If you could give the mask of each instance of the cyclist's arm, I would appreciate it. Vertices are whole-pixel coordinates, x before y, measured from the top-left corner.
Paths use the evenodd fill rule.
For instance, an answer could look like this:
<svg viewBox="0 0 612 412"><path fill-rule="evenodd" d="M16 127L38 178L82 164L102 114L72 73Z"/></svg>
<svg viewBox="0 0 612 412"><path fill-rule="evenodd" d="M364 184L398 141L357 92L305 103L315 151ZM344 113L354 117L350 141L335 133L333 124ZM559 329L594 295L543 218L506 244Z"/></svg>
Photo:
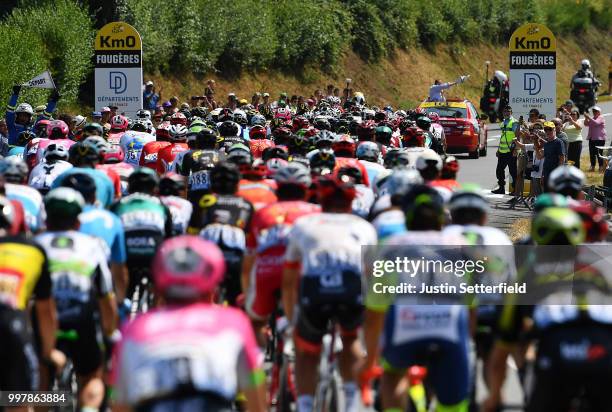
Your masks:
<svg viewBox="0 0 612 412"><path fill-rule="evenodd" d="M124 298L125 300L128 281L128 271L125 263L126 261L125 238L122 224L119 218L113 216L117 226L117 231L111 249L111 263L110 268L115 289L116 297L118 302L122 302Z"/></svg>
<svg viewBox="0 0 612 412"><path fill-rule="evenodd" d="M292 320L293 316L294 307L297 301L297 297L298 283L300 275L300 261L286 261L284 265L282 285L282 296L283 306L287 319Z"/></svg>
<svg viewBox="0 0 612 412"><path fill-rule="evenodd" d="M55 347L56 333L58 326L56 309L54 300L50 297L46 299L38 299L35 303L35 309L38 322L38 331L41 341L41 355L42 359L49 359L52 351Z"/></svg>
<svg viewBox="0 0 612 412"><path fill-rule="evenodd" d="M17 136L17 131L15 125L16 115L15 111L17 103L18 97L18 93L13 93L9 99L6 110L5 118L7 126L8 132L9 141L13 144L15 143Z"/></svg>
<svg viewBox="0 0 612 412"><path fill-rule="evenodd" d="M105 259L105 256L100 255L98 258L98 264L94 276L98 293L98 304L100 311L102 328L105 336L110 336L115 330L117 326L117 310L115 302L115 297L113 291L113 287L112 276Z"/></svg>

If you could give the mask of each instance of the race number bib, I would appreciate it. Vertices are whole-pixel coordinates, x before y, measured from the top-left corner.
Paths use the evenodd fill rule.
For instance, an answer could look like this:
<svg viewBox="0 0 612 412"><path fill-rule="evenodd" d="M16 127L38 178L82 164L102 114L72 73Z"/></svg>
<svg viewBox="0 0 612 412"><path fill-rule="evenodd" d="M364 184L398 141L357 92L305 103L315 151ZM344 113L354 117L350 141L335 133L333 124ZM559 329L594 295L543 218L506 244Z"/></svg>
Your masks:
<svg viewBox="0 0 612 412"><path fill-rule="evenodd" d="M192 173L189 178L189 184L190 190L205 190L209 188L210 184L209 176L209 172L205 170L203 170Z"/></svg>

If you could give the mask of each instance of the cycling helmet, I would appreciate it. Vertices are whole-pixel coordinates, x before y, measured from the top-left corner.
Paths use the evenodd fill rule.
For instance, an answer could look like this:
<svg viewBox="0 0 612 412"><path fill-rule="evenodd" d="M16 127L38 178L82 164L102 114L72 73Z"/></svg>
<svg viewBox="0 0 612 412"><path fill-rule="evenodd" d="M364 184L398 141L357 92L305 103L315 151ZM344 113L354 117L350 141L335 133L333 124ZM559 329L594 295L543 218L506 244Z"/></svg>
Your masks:
<svg viewBox="0 0 612 412"><path fill-rule="evenodd" d="M380 150L377 144L373 142L366 141L360 144L357 148L356 157L360 160L364 160L377 163L380 157Z"/></svg>
<svg viewBox="0 0 612 412"><path fill-rule="evenodd" d="M578 214L582 220L585 231L586 238L585 241L591 243L604 241L608 233L608 225L605 219L605 209L594 204L588 201L577 201L570 206L572 210Z"/></svg>
<svg viewBox="0 0 612 412"><path fill-rule="evenodd" d="M288 160L288 153L285 147L279 146L273 147L268 147L263 150L262 155L262 159L267 162L268 160L276 158L284 160Z"/></svg>
<svg viewBox="0 0 612 412"><path fill-rule="evenodd" d="M444 159L443 163L442 174L444 179L444 175L456 175L456 174L459 170L459 163L455 156L446 156Z"/></svg>
<svg viewBox="0 0 612 412"><path fill-rule="evenodd" d="M72 173L66 176L61 182L61 187L65 187L73 189L80 193L84 199L95 199L96 189L96 185L95 181L92 177L85 173L76 172L78 173Z"/></svg>
<svg viewBox="0 0 612 412"><path fill-rule="evenodd" d="M313 126L317 129L321 131L326 130L326 131L330 131L332 129L330 123L327 118L318 116L314 119Z"/></svg>
<svg viewBox="0 0 612 412"><path fill-rule="evenodd" d="M311 171L317 174L329 173L334 169L336 161L335 160L335 156L332 150L323 148L324 149L318 149L314 151L309 154L309 162Z"/></svg>
<svg viewBox="0 0 612 412"><path fill-rule="evenodd" d="M224 108L219 111L217 119L218 119L218 122L222 122L233 121L234 119L234 114L232 110L228 108Z"/></svg>
<svg viewBox="0 0 612 412"><path fill-rule="evenodd" d="M430 112L429 114L428 112L428 117L431 121L433 123L438 123L440 118L439 114L436 112Z"/></svg>
<svg viewBox="0 0 612 412"><path fill-rule="evenodd" d="M24 113L28 114L32 116L34 113L34 111L31 105L27 103L20 103L15 110L16 115L17 114Z"/></svg>
<svg viewBox="0 0 612 412"><path fill-rule="evenodd" d="M391 140L393 131L390 127L386 126L378 126L375 130L375 136L376 142L377 142L384 145L389 145Z"/></svg>
<svg viewBox="0 0 612 412"><path fill-rule="evenodd" d="M271 158L266 161L265 162L269 172L268 175L274 177L277 172L282 168L288 165L289 161L279 158Z"/></svg>
<svg viewBox="0 0 612 412"><path fill-rule="evenodd" d="M156 291L160 295L171 301L193 301L214 291L225 275L225 262L223 254L217 245L198 236L188 235L181 235L164 241L160 246L155 255L152 266L152 276Z"/></svg>
<svg viewBox="0 0 612 412"><path fill-rule="evenodd" d="M375 122L381 122L386 121L387 117L387 112L385 111L378 111L374 114L374 118L373 118Z"/></svg>
<svg viewBox="0 0 612 412"><path fill-rule="evenodd" d="M174 173L169 172L161 176L159 183L159 194L162 196L180 196L180 193L186 189L186 178L180 174Z"/></svg>
<svg viewBox="0 0 612 412"><path fill-rule="evenodd" d="M327 174L318 177L316 181L316 192L317 198L320 204L323 205L333 200L340 200L350 204L356 196L357 192L355 186L354 180L347 174L340 175L332 174Z"/></svg>
<svg viewBox="0 0 612 412"><path fill-rule="evenodd" d="M238 109L234 111L234 121L243 127L247 125L248 123L247 116L245 112L239 109Z"/></svg>
<svg viewBox="0 0 612 412"><path fill-rule="evenodd" d="M104 138L97 136L91 136L86 138L86 139L82 142L94 145L97 149L99 154L102 154L109 150L110 150L111 145Z"/></svg>
<svg viewBox="0 0 612 412"><path fill-rule="evenodd" d="M416 119L416 124L418 127L424 131L429 131L431 127L432 121L429 117L425 116L421 116Z"/></svg>
<svg viewBox="0 0 612 412"><path fill-rule="evenodd" d="M188 131L186 127L182 124L172 124L168 130L170 140L176 142L183 142L186 140L186 136Z"/></svg>
<svg viewBox="0 0 612 412"><path fill-rule="evenodd" d="M251 121L250 122L251 126L257 126L255 125L264 126L264 128L266 124L266 120L264 116L260 114L256 114L251 117Z"/></svg>
<svg viewBox="0 0 612 412"><path fill-rule="evenodd" d="M422 171L427 169L431 166L435 166L438 171L442 171L442 160L440 156L434 151L430 149L425 149L420 155L417 159L416 166L417 170Z"/></svg>
<svg viewBox="0 0 612 412"><path fill-rule="evenodd" d="M292 126L292 130L294 133L298 131L299 130L308 128L310 125L309 121L303 116L298 116L293 119Z"/></svg>
<svg viewBox="0 0 612 412"><path fill-rule="evenodd" d="M297 185L305 188L309 188L311 184L311 177L308 168L304 165L300 163L291 161L286 165L278 169L274 175L274 179L279 186L286 185Z"/></svg>
<svg viewBox="0 0 612 412"><path fill-rule="evenodd" d="M59 187L48 192L44 199L45 210L49 221L62 222L71 222L77 220L85 205L84 197L76 190L69 187Z"/></svg>
<svg viewBox="0 0 612 412"><path fill-rule="evenodd" d="M588 59L584 59L581 61L581 65L582 69L586 70L590 69L590 61Z"/></svg>
<svg viewBox="0 0 612 412"><path fill-rule="evenodd" d="M336 135L334 133L327 130L323 130L316 134L313 138L313 145L318 149L330 149L336 139Z"/></svg>
<svg viewBox="0 0 612 412"><path fill-rule="evenodd" d="M249 147L241 143L237 143L230 146L227 152L227 160L238 165L247 164L251 164L253 160Z"/></svg>
<svg viewBox="0 0 612 412"><path fill-rule="evenodd" d="M67 139L69 132L69 128L67 124L63 121L59 120L52 120L48 125L46 131L48 139Z"/></svg>
<svg viewBox="0 0 612 412"><path fill-rule="evenodd" d="M360 140L373 140L375 133L376 125L373 120L368 120L364 122L357 125L357 135Z"/></svg>
<svg viewBox="0 0 612 412"><path fill-rule="evenodd" d="M10 230L13 226L15 218L15 212L14 207L12 203L9 199L2 195L0 195L0 228L6 230Z"/></svg>
<svg viewBox="0 0 612 412"><path fill-rule="evenodd" d="M56 143L50 143L46 148L44 153L44 157L47 162L50 162L58 160L62 160L67 161L69 157L68 149L64 146Z"/></svg>
<svg viewBox="0 0 612 412"><path fill-rule="evenodd" d="M135 119L130 128L131 130L141 132L148 132L148 124L146 123L146 119Z"/></svg>
<svg viewBox="0 0 612 412"><path fill-rule="evenodd" d="M249 178L262 179L268 175L268 170L266 164L263 160L259 159L255 159L252 163L248 162L242 162L238 163L240 172L243 178Z"/></svg>
<svg viewBox="0 0 612 412"><path fill-rule="evenodd" d="M425 223L420 220L426 216L429 218L436 218L438 223L442 224L444 217L444 202L438 191L431 187L423 184L419 184L414 186L406 193L401 202L401 206L406 218L406 225L409 229L413 228L415 222Z"/></svg>
<svg viewBox="0 0 612 412"><path fill-rule="evenodd" d="M287 127L279 127L275 129L274 129L272 133L274 142L277 145L281 145L285 146L289 145L292 135L292 134L291 130Z"/></svg>
<svg viewBox="0 0 612 412"><path fill-rule="evenodd" d="M364 178L362 171L354 165L348 164L343 166L336 170L335 174L340 177L345 176L345 175L349 177L353 180L354 184L363 184Z"/></svg>
<svg viewBox="0 0 612 412"><path fill-rule="evenodd" d="M114 164L123 162L125 157L124 151L121 146L113 145L107 148L102 154L103 158L103 164Z"/></svg>
<svg viewBox="0 0 612 412"><path fill-rule="evenodd" d="M204 128L198 132L194 139L193 145L195 149L214 149L217 143L218 138L218 134L213 130L208 128Z"/></svg>
<svg viewBox="0 0 612 412"><path fill-rule="evenodd" d="M40 119L35 123L34 128L34 132L36 133L37 137L45 138L47 137L46 133L46 129L47 127L51 122L50 120L46 119Z"/></svg>
<svg viewBox="0 0 612 412"><path fill-rule="evenodd" d="M419 172L413 169L397 168L392 171L384 183L385 192L391 195L406 194L412 187L423 183L423 180Z"/></svg>
<svg viewBox="0 0 612 412"><path fill-rule="evenodd" d="M229 120L227 120L222 123L219 127L219 132L222 137L233 137L240 136L241 131L239 125L233 121Z"/></svg>
<svg viewBox="0 0 612 412"><path fill-rule="evenodd" d="M186 126L187 124L187 118L183 113L179 112L173 114L170 118L170 124L173 125L179 125Z"/></svg>
<svg viewBox="0 0 612 412"><path fill-rule="evenodd" d="M111 120L111 129L113 130L124 131L128 129L129 123L128 119L124 116L120 115L115 115Z"/></svg>
<svg viewBox="0 0 612 412"><path fill-rule="evenodd" d="M139 119L151 120L151 113L149 110L143 109L141 109L136 112L136 117Z"/></svg>
<svg viewBox="0 0 612 412"><path fill-rule="evenodd" d="M29 172L28 167L24 160L17 156L10 156L0 160L0 175L3 175L7 183L23 184L26 180Z"/></svg>
<svg viewBox="0 0 612 412"><path fill-rule="evenodd" d="M268 138L267 137L267 132L265 127L264 126L256 125L258 126L253 126L249 131L249 136L251 140L264 139Z"/></svg>
<svg viewBox="0 0 612 412"><path fill-rule="evenodd" d="M581 191L586 179L585 174L579 169L573 166L565 165L558 167L552 171L547 181L547 186L550 191L558 193L575 198Z"/></svg>
<svg viewBox="0 0 612 412"><path fill-rule="evenodd" d="M70 147L69 152L69 160L73 165L78 166L90 164L94 163L100 160L100 154L98 148L92 143L78 142Z"/></svg>
<svg viewBox="0 0 612 412"><path fill-rule="evenodd" d="M159 184L159 179L157 173L153 169L146 167L139 167L132 172L128 178L128 193L153 193Z"/></svg>
<svg viewBox="0 0 612 412"><path fill-rule="evenodd" d="M569 208L549 207L537 213L532 222L531 232L531 236L534 242L538 245L577 245L585 241L585 231L579 215Z"/></svg>
<svg viewBox="0 0 612 412"><path fill-rule="evenodd" d="M463 209L475 209L485 214L489 212L489 203L481 194L474 190L461 190L456 192L451 196L448 207L451 212Z"/></svg>
<svg viewBox="0 0 612 412"><path fill-rule="evenodd" d="M104 134L104 130L102 126L100 124L96 123L90 123L85 126L83 130L83 134L85 137L92 136L103 136Z"/></svg>
<svg viewBox="0 0 612 412"><path fill-rule="evenodd" d="M291 120L291 110L285 107L279 107L278 109L277 107L275 114L274 113L274 118L278 118L288 121L286 120Z"/></svg>
<svg viewBox="0 0 612 412"><path fill-rule="evenodd" d="M72 122L77 130L85 126L87 118L81 115L77 115L73 117Z"/></svg>
<svg viewBox="0 0 612 412"><path fill-rule="evenodd" d="M547 208L552 207L558 207L563 208L569 206L567 197L563 195L555 193L543 193L536 198L533 207L535 214Z"/></svg>
<svg viewBox="0 0 612 412"><path fill-rule="evenodd" d="M238 166L235 164L227 161L217 163L210 172L211 188L214 193L233 193L237 188L240 178L240 172Z"/></svg>
<svg viewBox="0 0 612 412"><path fill-rule="evenodd" d="M29 130L25 130L18 134L17 145L20 146L24 147L30 141L38 137L31 131Z"/></svg>
<svg viewBox="0 0 612 412"><path fill-rule="evenodd" d="M352 158L355 157L355 142L349 135L345 134L345 135L338 136L332 145L332 148L336 156L341 157L348 157Z"/></svg>

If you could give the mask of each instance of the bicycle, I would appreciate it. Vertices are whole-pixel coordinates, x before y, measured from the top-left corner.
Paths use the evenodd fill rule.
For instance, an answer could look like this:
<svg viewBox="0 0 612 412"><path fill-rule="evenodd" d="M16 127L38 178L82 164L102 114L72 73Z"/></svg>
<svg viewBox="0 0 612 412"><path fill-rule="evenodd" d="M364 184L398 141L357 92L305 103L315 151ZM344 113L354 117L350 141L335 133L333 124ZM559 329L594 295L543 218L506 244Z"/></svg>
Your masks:
<svg viewBox="0 0 612 412"><path fill-rule="evenodd" d="M153 286L148 277L146 276L141 276L139 283L137 284L131 297L130 320L134 319L138 314L142 313L146 313L153 305L154 298L153 291Z"/></svg>
<svg viewBox="0 0 612 412"><path fill-rule="evenodd" d="M78 398L78 384L72 360L67 356L66 363L60 371L53 370L51 376L54 377L51 387L54 392L68 392L72 394L70 403L66 405L57 405L52 409L56 412L71 412L77 410ZM79 335L77 331L73 329L67 330L57 330L56 337L59 346L61 346L61 342L74 342L79 339Z"/></svg>
<svg viewBox="0 0 612 412"><path fill-rule="evenodd" d="M337 354L342 351L342 342L336 329L333 321L328 322L328 330L322 341L322 349L319 367L319 381L315 393L313 410L316 412L343 412L345 408L344 392L342 388L342 379L338 369L337 358Z"/></svg>
<svg viewBox="0 0 612 412"><path fill-rule="evenodd" d="M287 319L283 315L279 307L271 316L267 333L268 337L266 351L266 362L271 362L270 380L268 394L269 406L278 412L290 412L295 410L295 402L297 398L295 384L293 376L294 352L293 343L291 339L285 339L285 331L289 325Z"/></svg>

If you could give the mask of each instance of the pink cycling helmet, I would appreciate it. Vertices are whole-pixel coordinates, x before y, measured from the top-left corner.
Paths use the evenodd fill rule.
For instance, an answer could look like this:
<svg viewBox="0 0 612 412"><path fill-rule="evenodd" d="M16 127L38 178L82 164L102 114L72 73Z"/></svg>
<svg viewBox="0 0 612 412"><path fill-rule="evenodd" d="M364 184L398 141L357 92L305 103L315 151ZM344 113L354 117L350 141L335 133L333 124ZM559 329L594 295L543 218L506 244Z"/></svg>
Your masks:
<svg viewBox="0 0 612 412"><path fill-rule="evenodd" d="M46 129L47 137L50 139L68 139L69 130L68 126L64 121L58 120L53 120L47 125Z"/></svg>
<svg viewBox="0 0 612 412"><path fill-rule="evenodd" d="M125 116L121 115L115 115L111 120L111 128L114 130L118 130L123 131L127 130L129 123L128 119Z"/></svg>
<svg viewBox="0 0 612 412"><path fill-rule="evenodd" d="M432 112L428 113L428 115L429 119L434 123L437 123L439 121L440 117L438 113L436 112Z"/></svg>
<svg viewBox="0 0 612 412"><path fill-rule="evenodd" d="M120 163L124 161L124 153L123 149L119 146L113 145L107 150L102 153L103 157L103 164L111 164Z"/></svg>
<svg viewBox="0 0 612 412"><path fill-rule="evenodd" d="M153 261L152 272L154 283L157 291L164 297L176 300L193 300L213 291L223 278L225 271L225 262L222 252L216 244L193 235L183 235L165 240L160 246Z"/></svg>

